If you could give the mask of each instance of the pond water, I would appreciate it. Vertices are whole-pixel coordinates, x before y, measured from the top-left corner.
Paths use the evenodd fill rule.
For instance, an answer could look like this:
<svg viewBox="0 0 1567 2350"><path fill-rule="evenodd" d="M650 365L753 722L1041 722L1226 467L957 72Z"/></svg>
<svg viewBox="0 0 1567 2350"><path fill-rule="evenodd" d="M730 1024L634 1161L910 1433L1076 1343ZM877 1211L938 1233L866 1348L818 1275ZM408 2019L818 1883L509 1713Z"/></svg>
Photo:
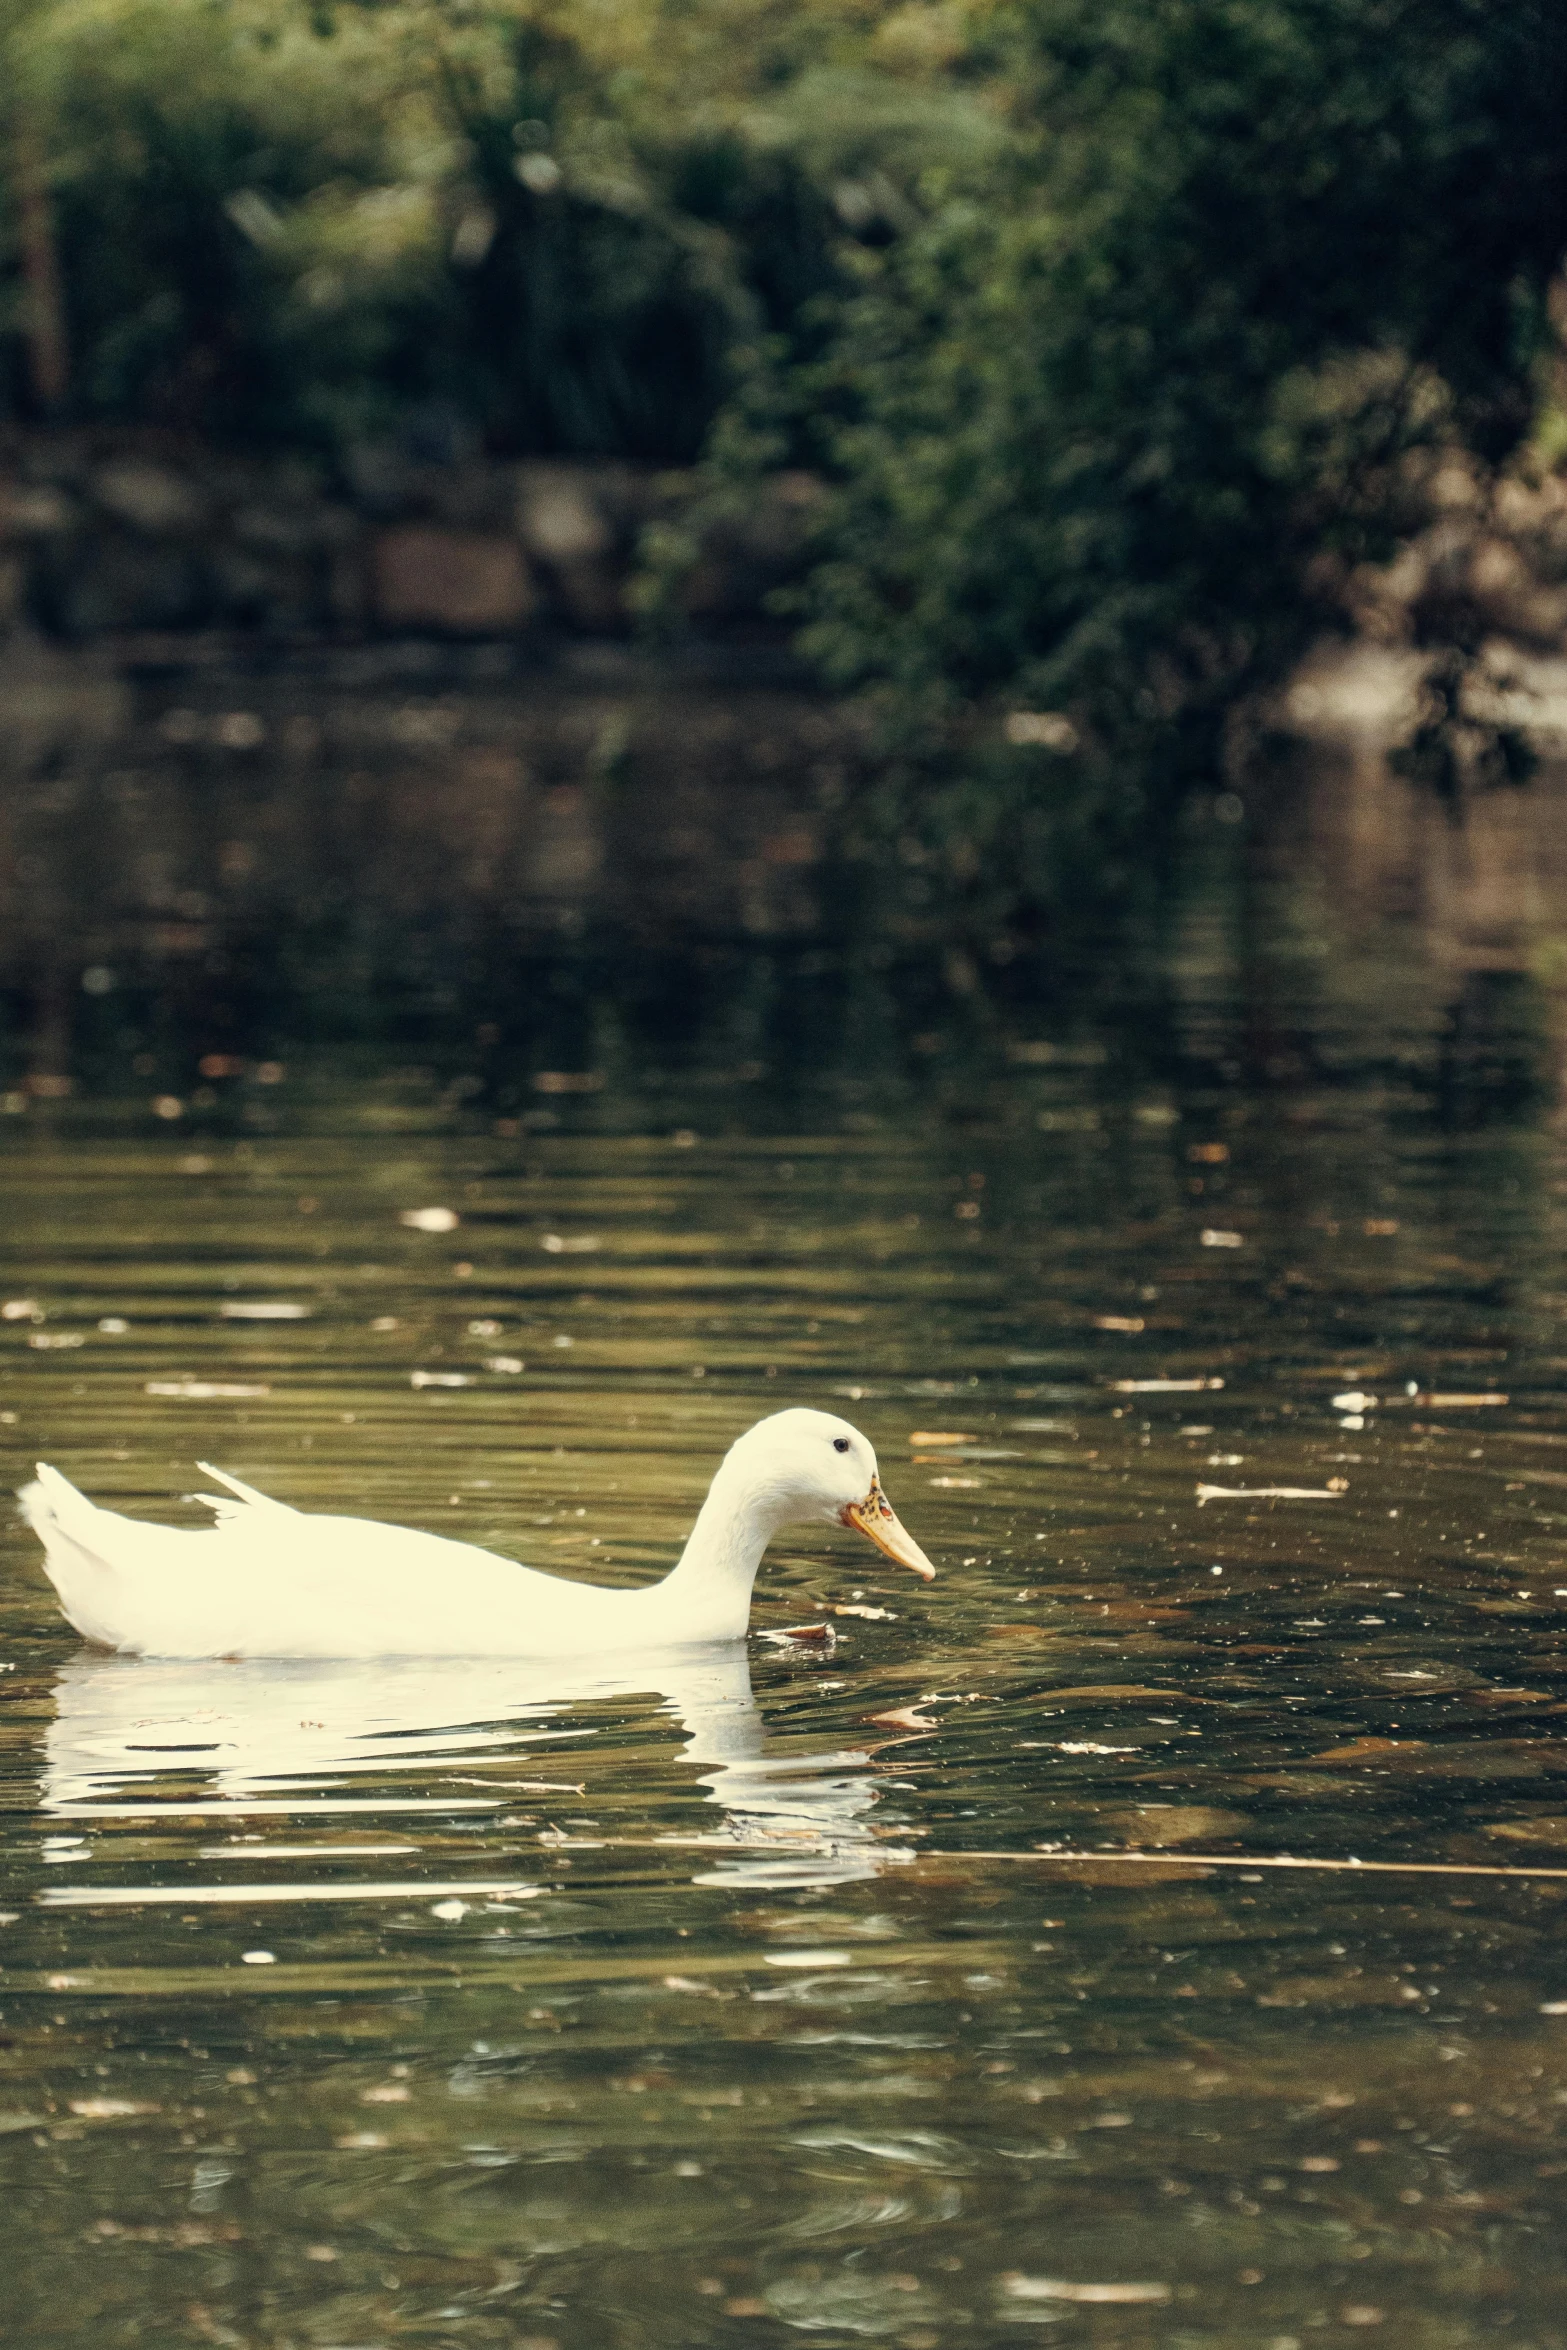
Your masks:
<svg viewBox="0 0 1567 2350"><path fill-rule="evenodd" d="M533 1069L501 1115L455 1043L416 1068L304 1046L153 1108L154 1079L32 1104L0 1122L0 1465L14 1486L45 1456L104 1502L183 1523L201 1457L292 1501L453 1531L555 1570L632 1583L669 1565L727 1441L786 1401L841 1408L872 1436L893 1501L940 1571L923 1587L849 1537L785 1537L764 1566L745 1650L651 1658L645 1666L156 1664L91 1655L59 1619L28 1532L7 1516L0 1584L0 2200L10 2338L41 2350L123 2343L610 2350L636 2345L1061 2343L1144 2350L1567 2343L1567 1745L1567 1561L1567 1163L1527 989L1462 1017L1408 939L1354 955L1268 923L1268 999L1198 927L1170 962L1164 1022L966 1013L911 1034L849 1000L786 1067L722 1056Z"/></svg>

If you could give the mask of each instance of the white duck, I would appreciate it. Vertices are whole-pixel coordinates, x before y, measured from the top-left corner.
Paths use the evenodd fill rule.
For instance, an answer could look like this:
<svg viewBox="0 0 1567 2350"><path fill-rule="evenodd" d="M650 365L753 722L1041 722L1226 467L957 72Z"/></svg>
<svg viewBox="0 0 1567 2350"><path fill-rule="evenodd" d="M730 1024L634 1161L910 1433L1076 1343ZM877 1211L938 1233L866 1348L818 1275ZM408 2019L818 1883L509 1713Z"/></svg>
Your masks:
<svg viewBox="0 0 1567 2350"><path fill-rule="evenodd" d="M201 1463L235 1498L200 1496L218 1515L214 1528L189 1531L141 1523L95 1506L47 1464L21 1495L22 1509L45 1545L45 1564L69 1621L89 1642L124 1653L173 1658L327 1658L459 1655L555 1656L621 1652L739 1639L747 1630L753 1582L769 1540L790 1522L854 1525L888 1555L928 1580L936 1572L881 1494L875 1453L864 1435L834 1415L797 1407L763 1419L735 1442L721 1464L678 1564L659 1584L631 1591L579 1584L529 1569L471 1544L367 1520L300 1513Z"/></svg>

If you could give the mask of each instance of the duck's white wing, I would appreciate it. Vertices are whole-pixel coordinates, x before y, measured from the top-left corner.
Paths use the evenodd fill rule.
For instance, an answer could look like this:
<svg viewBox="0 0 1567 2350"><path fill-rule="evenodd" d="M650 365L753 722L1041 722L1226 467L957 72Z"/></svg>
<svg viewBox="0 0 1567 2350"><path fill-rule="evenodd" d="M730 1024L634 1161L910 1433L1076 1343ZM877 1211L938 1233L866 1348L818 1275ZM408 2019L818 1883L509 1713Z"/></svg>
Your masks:
<svg viewBox="0 0 1567 2350"><path fill-rule="evenodd" d="M23 1511L45 1545L45 1564L69 1620L87 1639L120 1652L167 1657L337 1657L559 1653L637 1639L645 1595L571 1585L473 1546L412 1529L293 1511L209 1466L203 1472L229 1487L234 1500L205 1497L219 1515L215 1527L193 1531L146 1524L94 1505L56 1471L40 1463L37 1480L21 1496Z"/></svg>

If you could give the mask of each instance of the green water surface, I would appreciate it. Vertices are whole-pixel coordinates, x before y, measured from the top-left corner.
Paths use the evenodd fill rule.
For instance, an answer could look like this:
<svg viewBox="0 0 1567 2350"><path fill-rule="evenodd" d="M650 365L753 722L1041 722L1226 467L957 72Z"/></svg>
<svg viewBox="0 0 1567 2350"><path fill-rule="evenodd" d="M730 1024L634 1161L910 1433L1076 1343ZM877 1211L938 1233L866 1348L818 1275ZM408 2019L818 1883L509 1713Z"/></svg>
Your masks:
<svg viewBox="0 0 1567 2350"><path fill-rule="evenodd" d="M1567 1744L1566 1152L1547 1097L1454 1108L1450 1010L1419 971L1362 998L1304 990L1273 1068L1222 991L1190 991L1162 1065L1129 1055L1112 1024L919 1039L835 1077L706 1066L529 1094L537 1109L496 1119L460 1075L301 1052L155 1111L152 1086L31 1103L0 1122L0 1468L9 1487L47 1457L105 1503L180 1523L202 1457L290 1501L455 1532L556 1571L633 1584L671 1564L723 1446L763 1411L798 1401L845 1411L873 1438L892 1499L941 1572L927 1589L849 1537L794 1534L769 1555L746 1648L621 1666L154 1664L91 1655L63 1623L15 1514L0 1534L0 2229L6 2338L33 2350L189 2345L532 2350L882 2342L913 2350L1049 2339L1113 2350L1567 2344ZM1281 1856L1361 1863L1335 1874L1263 1866Z"/></svg>

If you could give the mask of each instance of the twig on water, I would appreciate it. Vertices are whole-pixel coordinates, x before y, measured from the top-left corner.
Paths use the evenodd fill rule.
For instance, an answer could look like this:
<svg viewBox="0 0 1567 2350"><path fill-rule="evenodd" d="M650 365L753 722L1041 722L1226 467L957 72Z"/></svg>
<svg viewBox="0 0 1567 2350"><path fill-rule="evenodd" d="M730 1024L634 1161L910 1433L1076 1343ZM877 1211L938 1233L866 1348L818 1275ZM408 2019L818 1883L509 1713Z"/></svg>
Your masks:
<svg viewBox="0 0 1567 2350"><path fill-rule="evenodd" d="M1048 1865L1149 1865L1258 1871L1268 1869L1365 1874L1383 1873L1530 1879L1567 1879L1567 1868L1488 1864L1363 1861L1354 1857L1324 1859L1289 1856L1247 1856L1131 1851L1117 1852L1023 1851L983 1851L955 1854L921 1853L921 1861L939 1858L1023 1862Z"/></svg>

